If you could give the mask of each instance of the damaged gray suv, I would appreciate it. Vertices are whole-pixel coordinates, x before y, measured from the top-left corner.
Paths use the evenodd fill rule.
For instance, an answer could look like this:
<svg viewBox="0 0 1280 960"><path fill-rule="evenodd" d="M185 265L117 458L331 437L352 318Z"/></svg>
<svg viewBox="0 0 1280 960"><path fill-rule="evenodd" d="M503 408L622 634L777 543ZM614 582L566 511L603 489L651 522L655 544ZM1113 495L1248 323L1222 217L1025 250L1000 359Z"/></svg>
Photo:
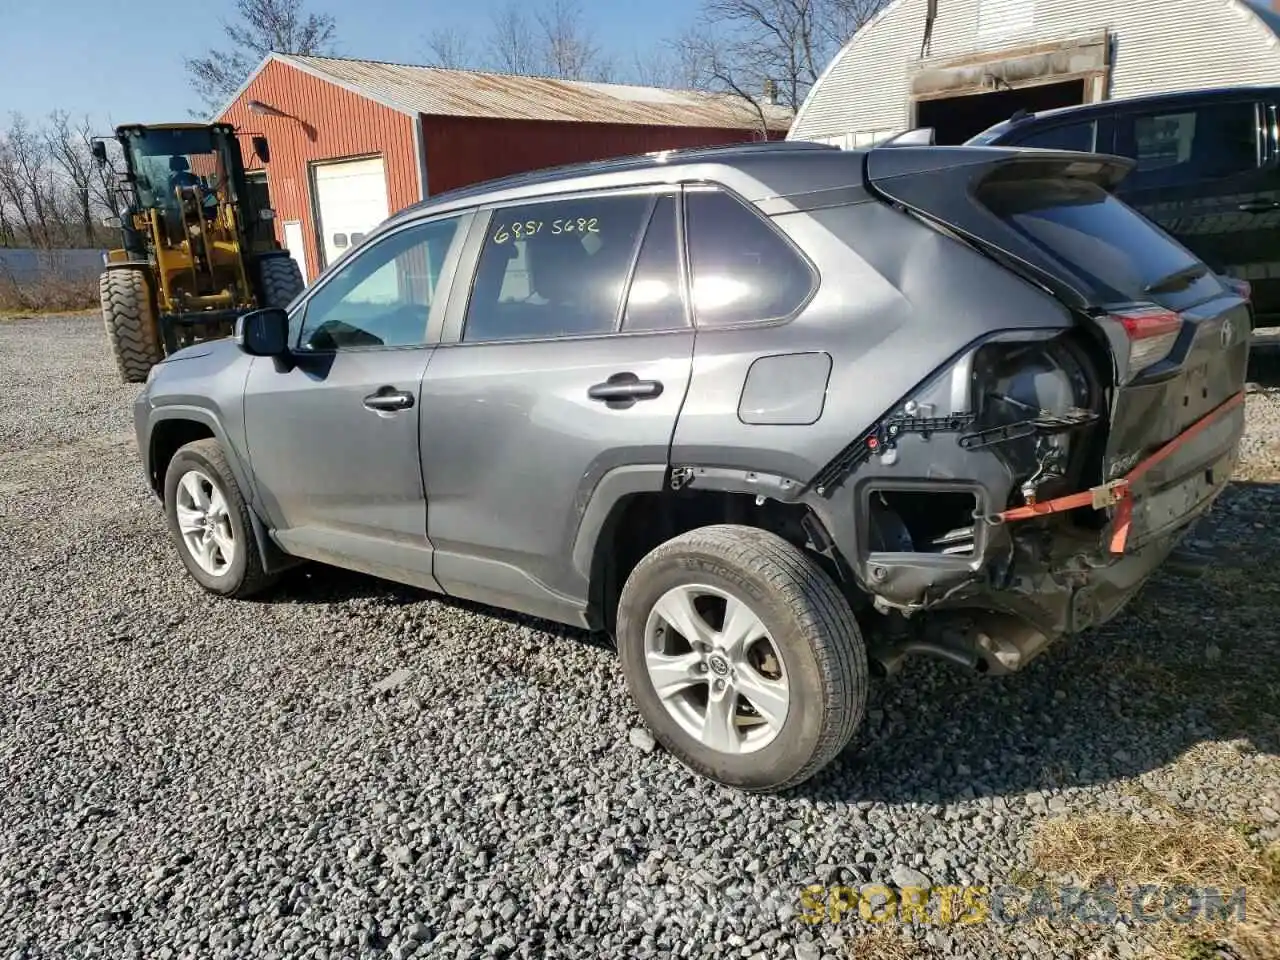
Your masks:
<svg viewBox="0 0 1280 960"><path fill-rule="evenodd" d="M842 750L860 724L871 677L925 654L994 675L1019 670L1051 642L1113 618L1229 481L1242 432L1249 310L1243 294L1111 193L1129 167L1121 158L1003 148L886 146L863 152L785 143L661 154L547 171L442 195L393 216L289 306L242 317L235 338L192 346L157 364L135 407L138 446L186 569L209 592L247 596L305 558L613 635L636 707L661 744L697 773L749 790L777 790L806 780Z"/></svg>

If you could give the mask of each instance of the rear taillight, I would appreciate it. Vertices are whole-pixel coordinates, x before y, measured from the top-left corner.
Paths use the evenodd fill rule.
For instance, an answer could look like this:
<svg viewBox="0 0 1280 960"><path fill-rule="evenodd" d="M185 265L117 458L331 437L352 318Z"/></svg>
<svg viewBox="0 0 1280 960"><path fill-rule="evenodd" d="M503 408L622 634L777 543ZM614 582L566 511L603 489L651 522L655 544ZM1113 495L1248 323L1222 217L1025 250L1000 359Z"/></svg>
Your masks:
<svg viewBox="0 0 1280 960"><path fill-rule="evenodd" d="M1172 350L1182 329L1183 321L1177 313L1161 307L1152 306L1134 308L1112 313L1112 318L1121 323L1129 339L1129 369L1132 375L1166 358Z"/></svg>

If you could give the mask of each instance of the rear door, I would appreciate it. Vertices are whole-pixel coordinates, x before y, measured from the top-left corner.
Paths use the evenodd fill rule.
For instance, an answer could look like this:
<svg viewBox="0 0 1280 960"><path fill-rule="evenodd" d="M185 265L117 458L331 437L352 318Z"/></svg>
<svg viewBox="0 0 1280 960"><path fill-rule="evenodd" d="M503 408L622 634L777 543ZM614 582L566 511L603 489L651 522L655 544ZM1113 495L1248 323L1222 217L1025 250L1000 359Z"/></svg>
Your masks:
<svg viewBox="0 0 1280 960"><path fill-rule="evenodd" d="M498 207L478 215L463 257L470 283L455 284L442 341L423 381L422 451L436 579L447 593L568 622L582 622L588 578L573 562L573 544L582 513L598 481L613 468L640 469L663 478L673 432L689 381L694 335L688 316L680 242L678 192L643 189L580 194Z"/></svg>
<svg viewBox="0 0 1280 960"><path fill-rule="evenodd" d="M1265 118L1270 106L1251 97L1238 100L1214 100L1152 108L1118 109L1115 153L1136 159L1136 167L1117 189L1118 196L1166 229L1215 271L1251 281L1258 313L1280 313L1280 278L1273 265L1280 261L1280 184L1271 162L1271 138Z"/></svg>

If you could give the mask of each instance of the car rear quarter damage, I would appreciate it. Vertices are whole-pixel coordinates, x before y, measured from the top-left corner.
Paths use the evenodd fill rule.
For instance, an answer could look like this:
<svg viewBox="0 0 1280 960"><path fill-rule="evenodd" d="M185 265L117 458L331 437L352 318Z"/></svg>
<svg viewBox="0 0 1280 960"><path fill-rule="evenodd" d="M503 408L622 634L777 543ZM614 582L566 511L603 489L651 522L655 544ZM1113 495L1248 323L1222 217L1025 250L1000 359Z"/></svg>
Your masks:
<svg viewBox="0 0 1280 960"><path fill-rule="evenodd" d="M992 673L1020 669L1054 639L1105 622L1123 607L1229 481L1243 427L1242 392L1247 356L1248 305L1174 242L1106 192L1125 171L1121 161L1083 164L1069 155L965 159L946 168L890 151L872 151L867 160L871 185L897 212L999 261L1067 316L1061 328L996 330L967 347L865 429L812 479L810 493L828 503L853 574L881 616L871 639L873 659L892 671L908 653L930 653ZM980 300L956 307L982 309Z"/></svg>

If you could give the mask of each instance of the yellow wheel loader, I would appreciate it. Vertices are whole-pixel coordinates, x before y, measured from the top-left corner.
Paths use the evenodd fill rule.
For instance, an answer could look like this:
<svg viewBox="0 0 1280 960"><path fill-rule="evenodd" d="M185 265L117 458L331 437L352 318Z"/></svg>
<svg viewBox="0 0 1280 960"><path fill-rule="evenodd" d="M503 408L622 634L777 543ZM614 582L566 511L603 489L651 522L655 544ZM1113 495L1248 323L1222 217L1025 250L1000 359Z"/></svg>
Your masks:
<svg viewBox="0 0 1280 960"><path fill-rule="evenodd" d="M114 132L123 156L117 207L122 247L108 251L100 285L104 323L123 381L144 382L151 368L168 354L196 342L230 335L239 316L260 307L286 307L305 286L296 261L277 242L266 192L246 178L240 143L231 124L123 125ZM107 141L98 138L91 146L98 163L108 164ZM253 151L265 164L270 156L265 138L253 136Z"/></svg>

